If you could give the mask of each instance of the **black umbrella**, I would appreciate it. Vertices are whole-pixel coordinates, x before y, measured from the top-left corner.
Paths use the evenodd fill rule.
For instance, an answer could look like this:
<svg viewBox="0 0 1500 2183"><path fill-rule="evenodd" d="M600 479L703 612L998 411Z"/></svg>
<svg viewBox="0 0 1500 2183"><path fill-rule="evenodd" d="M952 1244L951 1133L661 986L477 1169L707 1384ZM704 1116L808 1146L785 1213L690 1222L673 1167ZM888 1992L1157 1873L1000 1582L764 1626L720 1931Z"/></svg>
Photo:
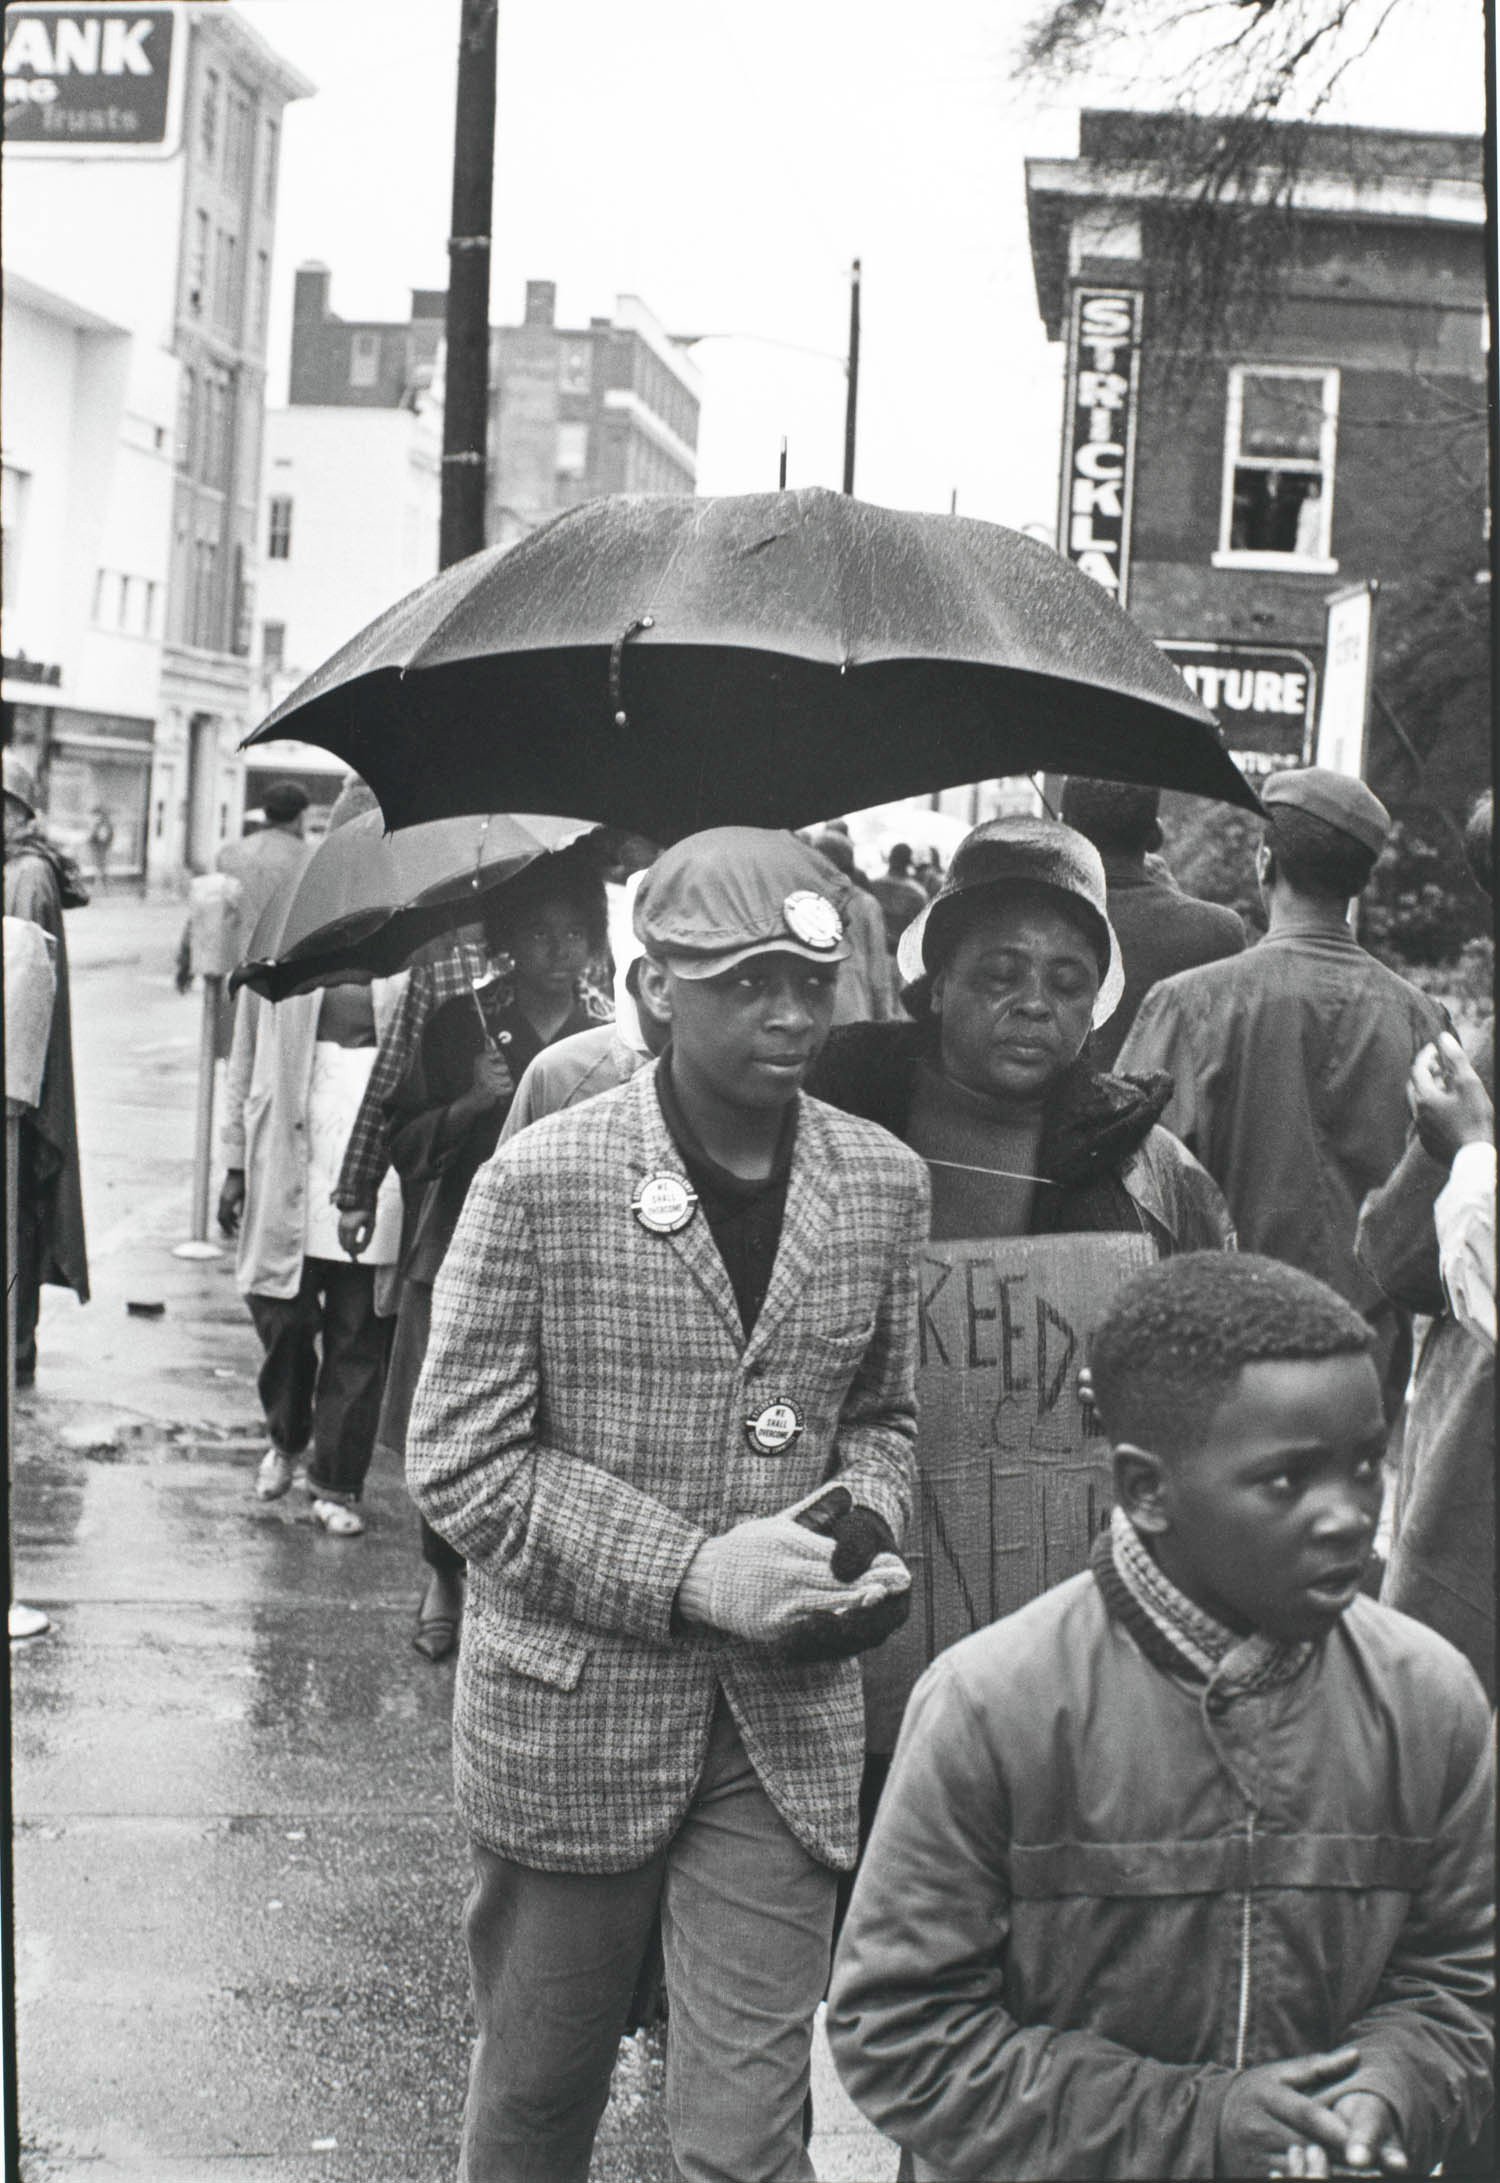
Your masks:
<svg viewBox="0 0 1500 2183"><path fill-rule="evenodd" d="M718 823L799 826L827 813L976 779L1046 768L1170 786L1257 809L1254 793L1222 748L1213 721L1166 658L1100 588L1045 545L998 526L964 517L901 513L815 489L742 497L612 496L562 514L511 550L488 549L448 569L373 622L277 707L249 742L294 735L334 750L367 780L394 826L494 805L575 808L663 840Z"/></svg>
<svg viewBox="0 0 1500 2183"><path fill-rule="evenodd" d="M492 892L543 856L561 854L595 830L589 821L538 815L491 813L432 822L388 834L382 814L372 809L327 835L288 887L266 904L251 938L247 959L231 976L232 990L245 984L272 1002L339 980L391 974L427 942L481 916Z"/></svg>

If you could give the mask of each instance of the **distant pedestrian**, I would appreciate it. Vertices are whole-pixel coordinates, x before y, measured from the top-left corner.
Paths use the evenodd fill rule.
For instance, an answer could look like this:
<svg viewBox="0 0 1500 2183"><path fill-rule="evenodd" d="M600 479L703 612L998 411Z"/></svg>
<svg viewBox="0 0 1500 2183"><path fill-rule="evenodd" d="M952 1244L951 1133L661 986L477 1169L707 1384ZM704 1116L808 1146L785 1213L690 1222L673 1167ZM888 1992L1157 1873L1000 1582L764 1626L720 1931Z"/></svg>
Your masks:
<svg viewBox="0 0 1500 2183"><path fill-rule="evenodd" d="M1201 900L1181 889L1158 854L1163 838L1159 818L1160 791L1153 787L1074 777L1064 787L1060 809L1063 821L1075 827L1098 848L1105 868L1109 916L1120 942L1125 974L1124 992L1109 1022L1095 1031L1090 1052L1101 1068L1112 1068L1147 992L1165 977L1243 952L1247 940L1243 923L1234 910Z"/></svg>
<svg viewBox="0 0 1500 2183"><path fill-rule="evenodd" d="M102 805L95 810L88 837L98 890L103 891L107 880L108 861L115 837L115 829L108 810Z"/></svg>
<svg viewBox="0 0 1500 2183"><path fill-rule="evenodd" d="M1214 1176L1229 1203L1242 1247L1295 1264L1325 1280L1370 1319L1389 1416L1399 1409L1411 1357L1410 1316L1385 1297L1354 1255L1356 1221L1364 1196L1389 1176L1405 1144L1407 1078L1416 1052L1449 1025L1440 1006L1358 946L1348 923L1349 904L1366 888L1391 824L1385 808L1363 782L1321 768L1273 773L1260 791L1267 819L1256 867L1270 916L1267 937L1247 953L1175 975L1149 991L1118 1059L1123 1074L1167 1071L1175 1087L1161 1118Z"/></svg>
<svg viewBox="0 0 1500 2183"><path fill-rule="evenodd" d="M37 1366L37 1324L42 1285L71 1287L82 1304L90 1299L74 1089L67 943L62 912L87 905L90 897L73 860L51 842L37 817L37 793L31 771L19 752L7 745L3 754L4 808L4 914L36 922L54 941L55 993L39 1104L20 1115L17 1208L18 1263L14 1271L16 1328L15 1386L32 1386Z"/></svg>
<svg viewBox="0 0 1500 2183"><path fill-rule="evenodd" d="M835 1962L828 2025L835 2062L859 2106L907 2149L917 2178L1179 2178L1460 2173L1493 2096L1493 1786L1489 1706L1470 1668L1442 1638L1360 1594L1380 1509L1385 1429L1370 1328L1322 1282L1267 1259L1214 1253L1168 1260L1131 1281L1090 1343L1094 1394L1113 1448L1117 1506L1088 1571L946 1651L917 1687Z"/></svg>
<svg viewBox="0 0 1500 2183"><path fill-rule="evenodd" d="M331 1192L377 1044L404 991L405 975L374 983L343 983L271 1004L249 989L240 996L226 1085L223 1143L226 1173L218 1210L220 1228L238 1239L236 1276L265 1352L257 1384L270 1440L253 1484L258 1499L277 1500L291 1489L298 1461L311 1446L306 1479L314 1520L333 1536L354 1537L366 1528L359 1506L374 1446L395 1299L394 1276L400 1237L400 1194L394 1183L386 1192L361 1261L342 1250Z"/></svg>
<svg viewBox="0 0 1500 2183"><path fill-rule="evenodd" d="M926 888L913 875L911 845L899 841L889 851L886 874L872 878L870 888L881 908L885 925L887 950L893 961L902 932L925 907L929 897Z"/></svg>
<svg viewBox="0 0 1500 2183"><path fill-rule="evenodd" d="M636 901L649 999L671 1023L669 1053L611 1093L525 1129L479 1172L435 1286L431 1345L411 1420L407 1467L414 1495L472 1566L454 1713L456 1784L476 1868L466 1923L478 2031L464 2128L467 2183L583 2183L640 1963L660 1908L671 2010L666 2103L676 2172L688 2183L762 2183L810 2174L801 2138L814 2017L826 1980L836 1871L854 1858L861 1721L859 1673L847 1655L891 1627L907 1579L893 1551L909 1506L915 1348L915 1263L927 1196L920 1164L881 1132L800 1096L799 1083L828 1028L843 937L824 862L789 836L730 827L676 842L652 868Z"/></svg>
<svg viewBox="0 0 1500 2183"><path fill-rule="evenodd" d="M306 839L306 815L310 799L302 784L286 779L269 785L261 800L267 823L224 845L216 854L215 870L235 880L240 892L235 909L235 963L244 962L259 918L267 903L293 883L313 851ZM216 1031L216 1058L226 1058L232 1041L235 1003L225 984ZM175 973L178 992L186 993L192 985L191 923L183 926Z"/></svg>
<svg viewBox="0 0 1500 2183"><path fill-rule="evenodd" d="M889 1020L896 1012L891 962L887 949L883 915L869 883L858 867L854 846L847 832L830 826L813 832L811 845L828 861L846 884L837 896L851 953L840 967L835 1000L834 1024Z"/></svg>

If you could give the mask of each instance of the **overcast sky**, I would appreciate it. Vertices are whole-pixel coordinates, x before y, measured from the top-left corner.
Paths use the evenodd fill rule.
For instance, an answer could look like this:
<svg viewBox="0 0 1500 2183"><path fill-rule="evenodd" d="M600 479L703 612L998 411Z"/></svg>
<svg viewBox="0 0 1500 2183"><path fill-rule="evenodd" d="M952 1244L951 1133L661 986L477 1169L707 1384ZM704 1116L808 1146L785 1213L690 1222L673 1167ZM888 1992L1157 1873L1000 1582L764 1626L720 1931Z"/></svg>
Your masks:
<svg viewBox="0 0 1500 2183"><path fill-rule="evenodd" d="M618 292L637 292L672 331L722 335L696 352L706 380L698 481L705 492L773 487L781 433L788 435L790 483L840 483L849 260L861 256L864 275L857 491L891 505L960 511L1050 530L1056 489L1060 350L1047 344L1037 314L1026 235L1023 160L1075 153L1078 92L1050 107L1008 81L1009 41L1031 11L1019 0L803 0L501 0L491 321L517 319L527 277L555 279L564 323L611 311ZM292 270L312 257L332 268L332 308L345 317L405 318L410 287L445 285L458 0L240 0L239 13L320 87L287 115L277 241L271 399L284 400ZM1478 133L1484 116L1481 0L1404 0L1375 53L1353 73L1334 119ZM1122 103L1121 85L1090 86L1092 103Z"/></svg>

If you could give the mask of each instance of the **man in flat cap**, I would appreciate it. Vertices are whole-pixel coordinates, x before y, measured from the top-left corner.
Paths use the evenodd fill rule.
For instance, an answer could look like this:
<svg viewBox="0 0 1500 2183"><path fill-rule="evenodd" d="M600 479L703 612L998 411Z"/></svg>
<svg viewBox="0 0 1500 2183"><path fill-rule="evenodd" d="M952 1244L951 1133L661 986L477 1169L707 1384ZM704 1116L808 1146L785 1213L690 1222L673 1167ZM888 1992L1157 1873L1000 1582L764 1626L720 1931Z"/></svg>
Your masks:
<svg viewBox="0 0 1500 2183"><path fill-rule="evenodd" d="M1448 1026L1442 1008L1359 947L1349 926L1349 905L1366 887L1391 826L1387 810L1362 781L1323 768L1274 773L1260 792L1267 820L1256 866L1270 921L1266 938L1246 954L1178 974L1149 992L1118 1060L1122 1072L1167 1070L1176 1084L1162 1118L1214 1176L1229 1203L1242 1248L1296 1265L1328 1282L1373 1324L1389 1417L1399 1406L1410 1362L1410 1316L1383 1295L1355 1256L1355 1232L1361 1201L1400 1160L1407 1129L1406 1083L1416 1053Z"/></svg>
<svg viewBox="0 0 1500 2183"><path fill-rule="evenodd" d="M431 1339L408 1430L408 1481L425 1518L465 1556L471 1573L455 1701L455 1784L475 1857L467 1930L478 2031L466 2108L462 2173L470 2183L583 2183L637 1972L659 1911L672 2016L666 2105L677 2171L688 2183L785 2183L812 2175L801 2139L813 2017L826 1981L837 1872L855 1862L863 1720L857 1654L902 1618L909 1577L897 1554L913 1487L916 1266L929 1195L921 1162L878 1128L805 1097L800 1085L828 1032L844 938L838 875L792 835L725 827L669 847L642 882L633 922L646 951L640 998L670 1029L667 1051L614 1091L527 1128L478 1172L434 1291Z"/></svg>

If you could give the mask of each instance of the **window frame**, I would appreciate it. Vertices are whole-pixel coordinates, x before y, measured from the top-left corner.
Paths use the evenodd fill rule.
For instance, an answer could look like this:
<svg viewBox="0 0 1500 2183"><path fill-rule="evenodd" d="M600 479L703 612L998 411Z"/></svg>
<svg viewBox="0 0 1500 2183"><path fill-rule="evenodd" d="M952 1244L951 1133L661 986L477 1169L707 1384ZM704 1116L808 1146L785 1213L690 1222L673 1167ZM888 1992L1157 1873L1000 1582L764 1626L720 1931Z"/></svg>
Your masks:
<svg viewBox="0 0 1500 2183"><path fill-rule="evenodd" d="M1321 574L1336 574L1340 565L1332 552L1332 522L1341 385L1340 367L1318 364L1244 362L1230 366L1226 391L1218 546L1211 558L1213 567L1253 570L1298 570ZM1232 546L1236 470L1241 468L1313 472L1321 479L1321 552L1313 555ZM1322 405L1318 458L1272 458L1245 454L1241 446L1246 378L1322 381Z"/></svg>
<svg viewBox="0 0 1500 2183"><path fill-rule="evenodd" d="M289 562L293 519L293 496L289 494L273 494L268 497L266 559ZM285 518L279 517L278 511L283 511Z"/></svg>

